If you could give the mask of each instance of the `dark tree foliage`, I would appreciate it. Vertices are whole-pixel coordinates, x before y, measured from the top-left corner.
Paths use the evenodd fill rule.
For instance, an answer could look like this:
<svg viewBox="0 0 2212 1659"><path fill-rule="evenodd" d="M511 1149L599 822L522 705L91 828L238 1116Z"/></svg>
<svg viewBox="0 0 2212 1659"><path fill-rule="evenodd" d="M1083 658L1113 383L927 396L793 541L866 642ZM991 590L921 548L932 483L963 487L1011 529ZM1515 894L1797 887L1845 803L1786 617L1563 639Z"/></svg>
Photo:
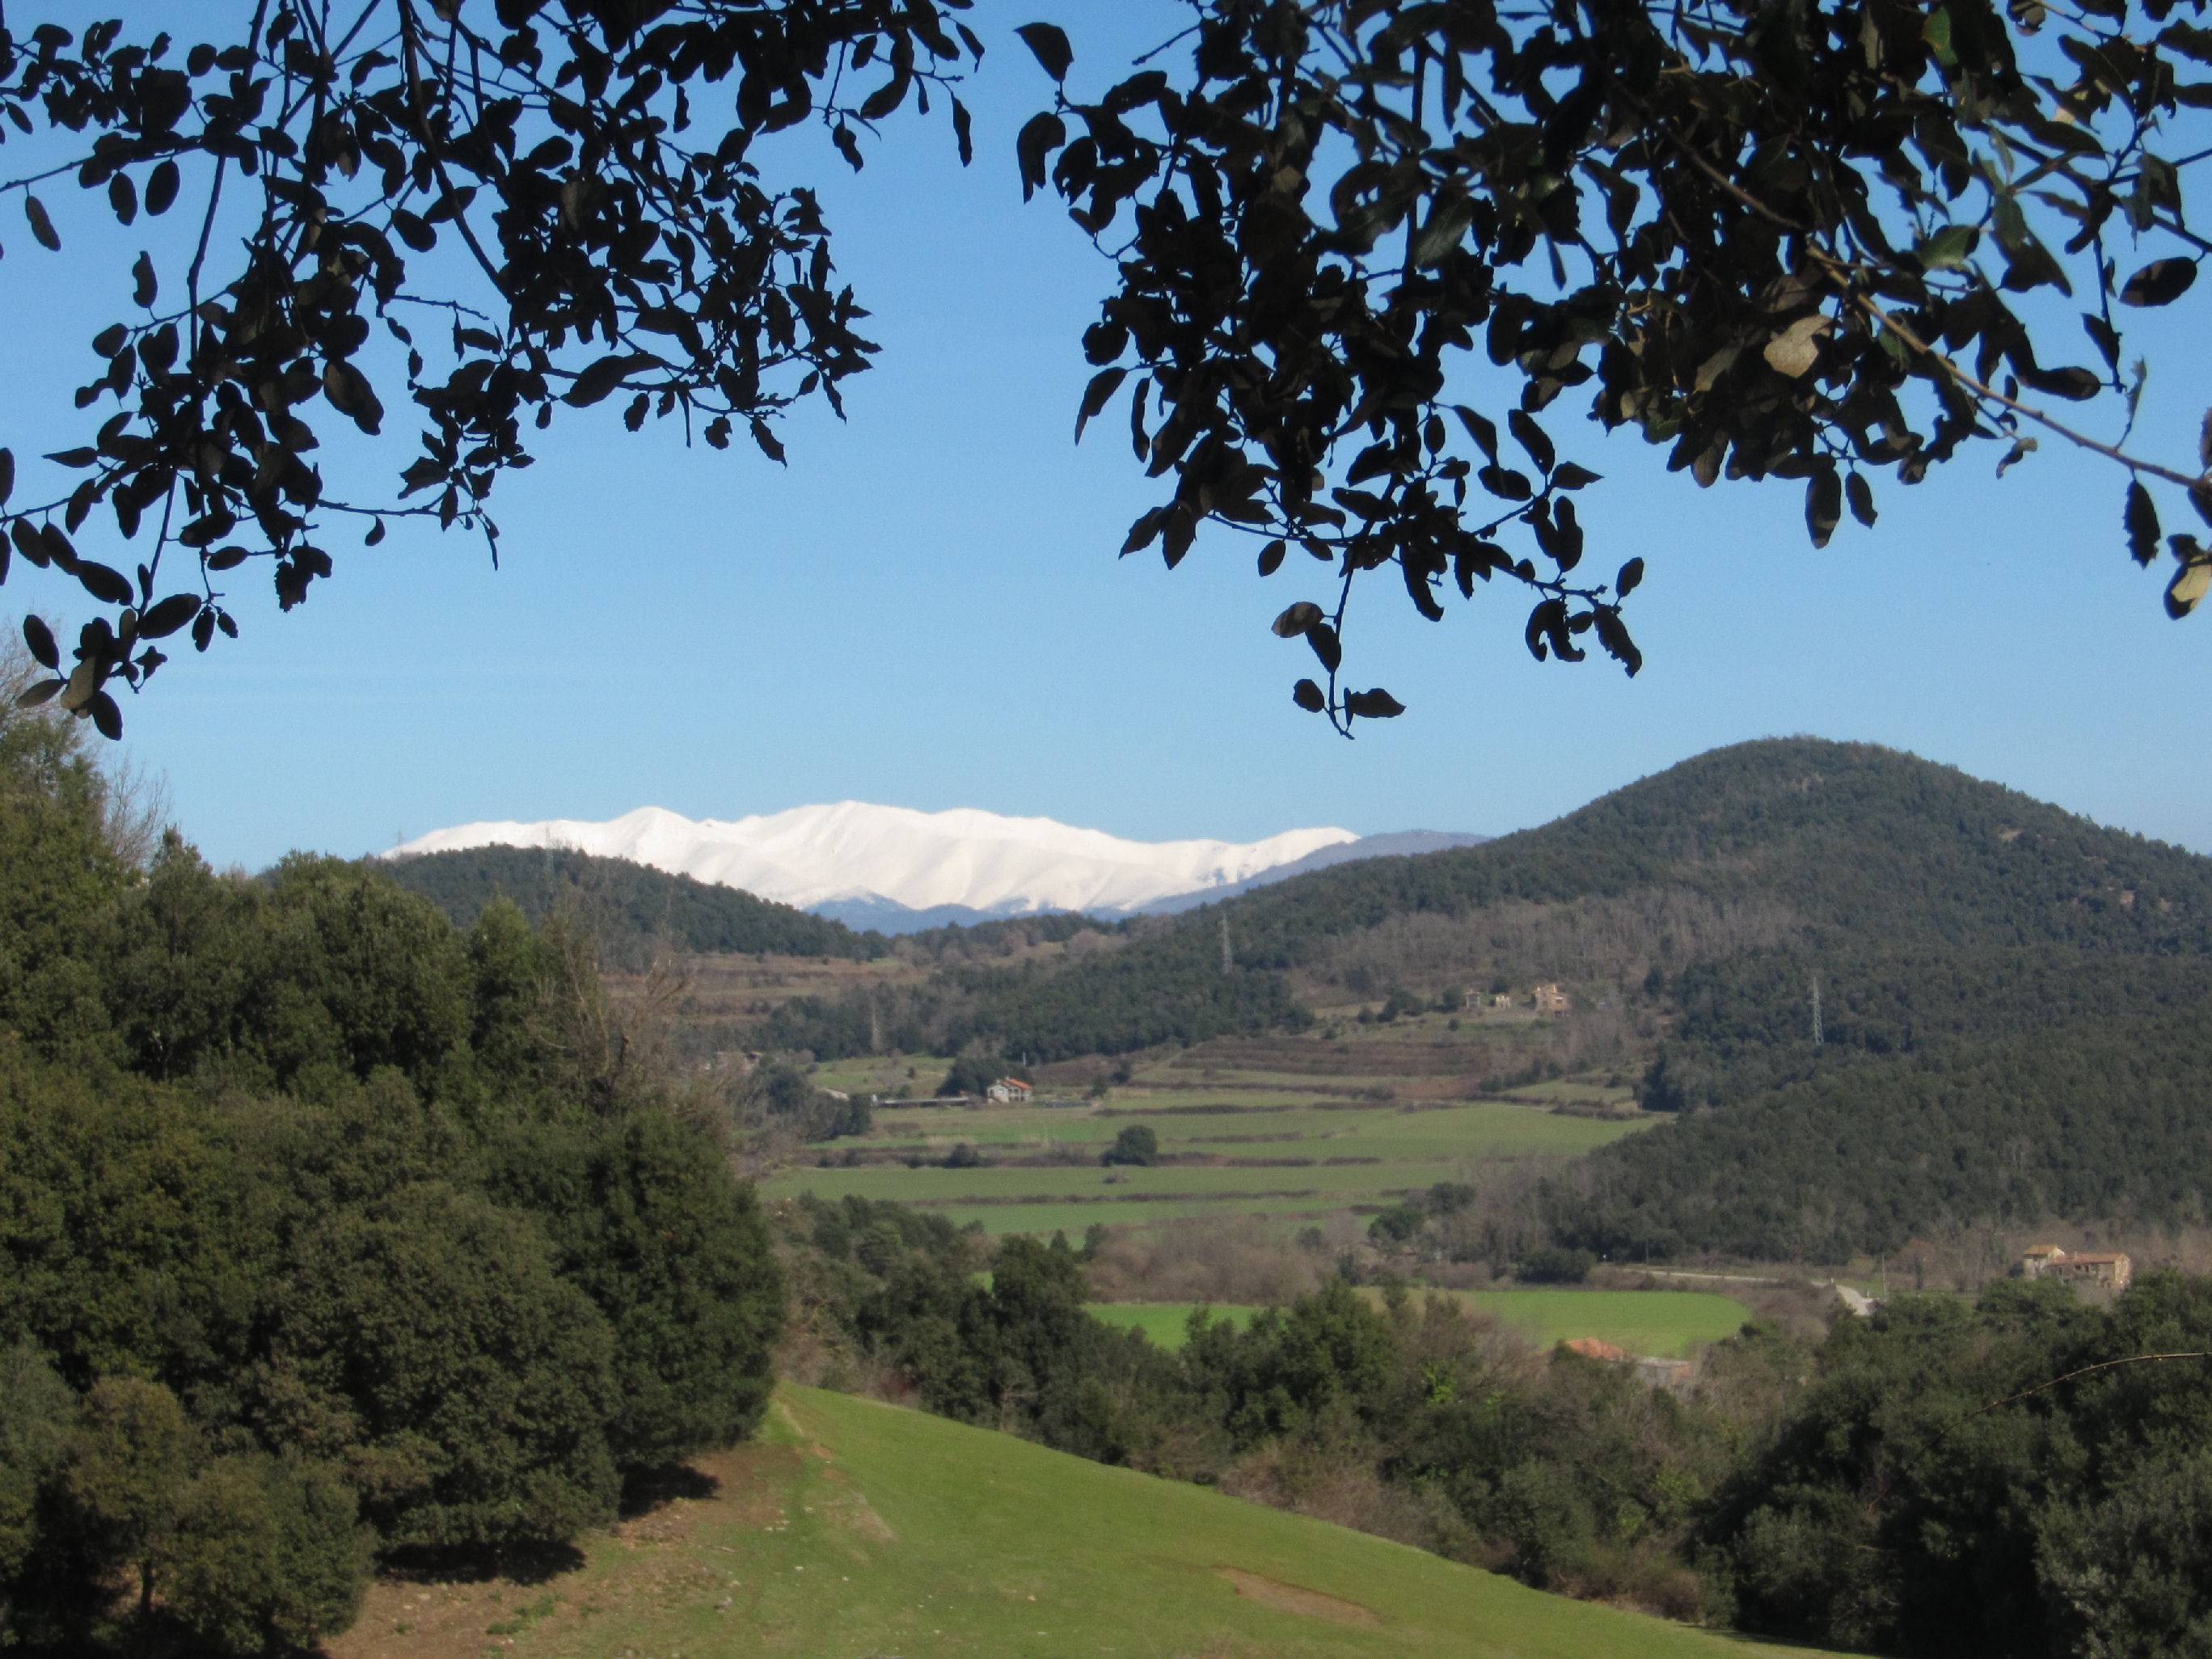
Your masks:
<svg viewBox="0 0 2212 1659"><path fill-rule="evenodd" d="M658 944L702 954L777 954L865 960L886 954L888 941L875 933L856 933L843 925L739 890L662 872L624 860L603 858L570 850L491 847L397 859L380 866L398 884L430 898L457 927L469 927L495 896L511 900L533 925L562 914L591 928L604 959L612 965L641 966Z"/></svg>
<svg viewBox="0 0 2212 1659"><path fill-rule="evenodd" d="M110 682L137 687L165 659L158 641L186 632L198 648L234 631L225 575L258 560L288 610L331 570L339 533L380 541L395 519L479 529L497 556L489 498L501 473L530 465L526 431L617 397L627 427L672 418L720 450L737 436L779 459L775 416L816 395L841 410L838 386L872 354L853 291L836 281L827 228L812 191L766 178L752 153L766 135L819 119L856 167L860 137L982 50L954 16L968 0L856 0L851 4L466 3L386 0L343 14L316 0L270 0L198 40L125 33L123 24L0 26L0 112L21 131L74 143L0 188L19 198L33 241L58 252L62 232L37 187L56 179L95 191L122 225L179 210L198 233L132 266L137 310L100 332L80 409L111 408L52 456L77 482L0 514L15 555L71 574L110 614L86 625L67 668L42 623L26 629L33 653L57 673L43 690L113 735L121 723ZM391 406L404 407L420 437L389 486L349 489L326 476L315 453L334 419L373 437L383 433ZM136 568L79 556L73 543L98 510L138 555ZM15 464L0 451L0 507L6 507ZM968 116L955 99L950 111L964 153Z"/></svg>
<svg viewBox="0 0 2212 1659"><path fill-rule="evenodd" d="M1912 483L1978 439L2007 445L2010 462L2054 434L2112 459L2125 474L2124 546L2144 566L2159 556L2153 484L2212 522L2212 424L2200 455L2160 457L2126 449L2144 370L2123 368L2124 308L2169 305L2190 289L2208 242L2186 220L2183 178L2203 161L2212 46L2197 0L1853 4L1599 0L1518 10L1485 0L1188 0L1194 42L1089 98L1071 94L1065 36L1034 25L1026 38L1060 91L1019 137L1024 191L1051 187L1115 264L1117 282L1084 343L1097 371L1083 397L1077 433L1127 386L1136 459L1172 487L1132 528L1125 552L1158 544L1173 568L1207 521L1254 536L1266 576L1295 548L1332 567L1321 597L1289 605L1273 629L1311 646L1322 679L1299 679L1294 700L1338 726L1401 712L1396 699L1342 677L1346 607L1357 577L1390 567L1422 616L1501 575L1534 594L1525 635L1534 655L1580 660L1590 639L1633 675L1642 661L1621 616L1645 562L1589 573L1575 500L1596 476L1564 453L1554 405L1669 447L1669 466L1695 477L1802 479L1809 538L1824 546L1845 514L1875 523L1875 478ZM2212 553L2176 534L2166 609L2185 615L2212 581ZM2105 398L2101 436L2063 404ZM2057 324L2044 291L2087 308Z"/></svg>
<svg viewBox="0 0 2212 1659"><path fill-rule="evenodd" d="M2203 1453L2212 1308L2205 1281L2164 1273L2146 1278L2108 1310L2084 1307L2062 1285L2001 1283L1972 1309L1944 1298L1905 1298L1869 1322L1840 1321L1820 1355L1819 1380L1767 1449L1747 1462L1720 1494L1703 1529L1747 1629L1886 1652L2033 1659L2073 1654L2148 1656L2191 1652L2212 1620ZM2136 1362L2139 1356L2179 1353L2189 1358Z"/></svg>
<svg viewBox="0 0 2212 1659"><path fill-rule="evenodd" d="M732 1176L720 1134L650 1069L605 1054L608 1017L589 957L495 904L467 936L371 866L299 859L263 882L218 877L173 836L143 872L111 847L80 725L0 712L0 942L69 999L0 994L0 1645L42 1643L56 1652L307 1650L352 1620L370 1552L410 1547L491 1550L565 1540L612 1513L622 1479L749 1432L764 1406L783 1294L751 1193Z"/></svg>
<svg viewBox="0 0 2212 1659"><path fill-rule="evenodd" d="M2211 453L2161 459L2128 447L2142 374L2125 368L2125 312L2181 300L2207 245L2185 212L2212 51L2199 0L1851 4L1599 0L1521 13L1486 0L1190 0L1191 27L1091 100L1069 94L1070 46L1049 21L1020 31L1060 90L1016 144L1024 191L1051 187L1113 262L1077 433L1127 386L1136 458L1171 487L1127 538L1178 562L1206 521L1250 532L1268 574L1296 548L1331 568L1321 598L1288 605L1273 625L1316 656L1293 696L1339 727L1401 712L1389 691L1342 678L1346 604L1357 577L1392 566L1422 615L1500 577L1533 595L1525 637L1539 658L1641 659L1622 615L1644 560L1589 572L1577 499L1597 475L1561 451L1554 402L1639 431L1694 477L1802 479L1811 539L1876 518L1875 477L1913 483L1979 439L2006 444L2008 463L2054 435L2108 456L2125 475L2124 544L2146 566L2160 557L2157 494L2212 517ZM556 411L621 398L625 425L676 419L718 449L738 436L777 459L776 415L817 395L831 405L873 352L812 191L767 175L763 139L817 119L853 167L878 123L939 93L964 161L970 122L948 82L982 57L960 1L376 0L348 15L319 0L270 0L203 42L125 33L122 24L0 26L0 112L40 150L0 192L19 197L31 240L58 252L70 217L40 192L74 182L125 227L177 211L183 234L131 264L135 309L98 333L78 429L12 508L13 455L0 449L0 553L72 574L103 609L69 650L34 617L25 636L51 675L34 692L118 732L114 682L142 685L172 637L234 634L227 573L264 560L288 610L332 569L338 532L416 518L495 536L489 496ZM337 422L375 438L403 401L419 438L389 490L326 476L317 452ZM2212 555L2177 532L2166 608L2184 615L2212 582ZM98 558L76 550L96 512L126 550ZM2103 401L2098 434L2063 403Z"/></svg>

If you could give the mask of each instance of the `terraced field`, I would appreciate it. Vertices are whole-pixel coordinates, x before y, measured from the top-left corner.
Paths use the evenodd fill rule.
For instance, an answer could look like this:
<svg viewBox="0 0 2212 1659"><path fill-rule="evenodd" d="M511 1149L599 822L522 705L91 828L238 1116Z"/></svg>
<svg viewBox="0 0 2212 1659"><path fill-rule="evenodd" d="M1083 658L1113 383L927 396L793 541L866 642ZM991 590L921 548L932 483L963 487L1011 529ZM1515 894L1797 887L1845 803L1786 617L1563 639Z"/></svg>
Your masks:
<svg viewBox="0 0 2212 1659"><path fill-rule="evenodd" d="M1370 1212L1499 1161L1557 1161L1584 1152L1652 1123L1634 1113L1625 1088L1612 1080L1567 1079L1499 1098L1433 1099L1440 1072L1334 1073L1340 1047L1307 1038L1205 1046L1154 1063L1096 1101L1078 1094L1047 1105L878 1107L871 1133L808 1147L810 1164L780 1172L763 1184L765 1197L855 1195L921 1205L996 1232L1079 1233L1095 1222L1148 1225L1186 1217L1256 1214L1307 1222L1332 1213ZM857 1094L942 1076L943 1061L900 1059L824 1066L814 1080ZM1103 1167L1100 1156L1123 1130L1141 1125L1156 1134L1160 1158L1152 1167ZM1395 1049L1440 1067L1436 1047L1400 1042ZM1365 1043L1363 1064L1387 1060L1392 1045Z"/></svg>

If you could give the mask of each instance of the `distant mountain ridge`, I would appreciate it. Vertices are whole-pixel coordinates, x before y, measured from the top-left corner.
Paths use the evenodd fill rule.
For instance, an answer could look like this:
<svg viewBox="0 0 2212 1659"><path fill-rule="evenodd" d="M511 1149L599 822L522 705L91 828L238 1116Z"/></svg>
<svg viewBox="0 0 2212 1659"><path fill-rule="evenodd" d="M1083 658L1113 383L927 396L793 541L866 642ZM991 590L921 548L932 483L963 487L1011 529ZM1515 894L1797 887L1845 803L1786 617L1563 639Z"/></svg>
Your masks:
<svg viewBox="0 0 2212 1659"><path fill-rule="evenodd" d="M1258 884L1348 859L1473 843L1481 838L1423 831L1363 838L1339 827L1294 830L1248 843L1199 839L1145 842L1036 817L1011 817L969 808L935 813L849 801L729 821L692 820L661 808L644 807L610 821L487 822L430 832L386 854L394 860L495 847L561 850L622 860L812 912L855 927L896 933L1053 910L1113 917L1183 908L1243 891Z"/></svg>

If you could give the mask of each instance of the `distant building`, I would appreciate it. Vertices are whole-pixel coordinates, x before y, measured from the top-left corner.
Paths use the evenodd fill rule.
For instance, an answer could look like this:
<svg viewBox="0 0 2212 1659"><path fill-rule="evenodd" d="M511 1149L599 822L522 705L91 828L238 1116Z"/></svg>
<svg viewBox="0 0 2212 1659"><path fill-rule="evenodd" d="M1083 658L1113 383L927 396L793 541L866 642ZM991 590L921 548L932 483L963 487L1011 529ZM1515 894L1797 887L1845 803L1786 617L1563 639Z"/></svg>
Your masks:
<svg viewBox="0 0 2212 1659"><path fill-rule="evenodd" d="M1648 1386L1679 1394L1686 1394L1696 1382L1696 1364L1686 1359L1638 1356L1633 1362L1638 1379Z"/></svg>
<svg viewBox="0 0 2212 1659"><path fill-rule="evenodd" d="M1030 1085L1023 1080L1012 1078L1003 1078L992 1084L987 1092L989 1099L994 1102L1020 1103L1030 1100L1033 1091Z"/></svg>
<svg viewBox="0 0 2212 1659"><path fill-rule="evenodd" d="M1540 1013L1562 1014L1569 1011L1571 1003L1556 982L1547 982L1535 986L1532 995L1533 1006Z"/></svg>
<svg viewBox="0 0 2212 1659"><path fill-rule="evenodd" d="M2050 1278L2116 1291L2126 1289L2132 1278L2132 1259L2124 1252L2068 1252L2054 1245L2039 1245L2024 1253L2021 1264L2023 1276L2032 1279Z"/></svg>
<svg viewBox="0 0 2212 1659"><path fill-rule="evenodd" d="M1564 1340L1559 1346L1584 1358L1612 1363L1628 1363L1632 1358L1623 1348L1595 1337L1585 1336Z"/></svg>

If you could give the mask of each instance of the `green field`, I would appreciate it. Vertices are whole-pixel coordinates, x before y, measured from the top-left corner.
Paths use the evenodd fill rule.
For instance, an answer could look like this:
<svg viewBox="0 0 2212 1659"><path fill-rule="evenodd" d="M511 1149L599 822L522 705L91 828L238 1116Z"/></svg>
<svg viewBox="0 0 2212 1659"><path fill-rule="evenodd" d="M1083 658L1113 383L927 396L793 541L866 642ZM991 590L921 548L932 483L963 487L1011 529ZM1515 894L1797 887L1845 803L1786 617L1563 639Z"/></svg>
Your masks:
<svg viewBox="0 0 2212 1659"><path fill-rule="evenodd" d="M1457 1291L1431 1291L1415 1294L1446 1295L1522 1330L1543 1346L1587 1335L1610 1342L1637 1356L1680 1358L1696 1346L1732 1334L1753 1316L1745 1304L1728 1296L1705 1291L1528 1288Z"/></svg>
<svg viewBox="0 0 2212 1659"><path fill-rule="evenodd" d="M1447 1653L1459 1659L1723 1659L1781 1651L1606 1607L1566 1601L1419 1551L1193 1486L1086 1462L1012 1437L854 1398L785 1386L759 1443L705 1462L720 1491L676 1502L584 1543L580 1565L526 1585L503 1581L379 1583L354 1632L327 1645L331 1659L470 1659L492 1650L520 1659L867 1656L1130 1659L1422 1659Z"/></svg>
<svg viewBox="0 0 2212 1659"><path fill-rule="evenodd" d="M1184 1344L1189 1316L1203 1305L1215 1319L1242 1328L1249 1324L1257 1309L1237 1305L1212 1306L1195 1303L1122 1303L1087 1304L1087 1311L1103 1322L1121 1328L1139 1330L1158 1347L1173 1351Z"/></svg>
<svg viewBox="0 0 2212 1659"><path fill-rule="evenodd" d="M1586 1335L1614 1344L1634 1356L1683 1358L1698 1345L1733 1334L1751 1316L1751 1310L1733 1297L1705 1291L1516 1289L1455 1291L1416 1288L1413 1296L1445 1296L1523 1332L1540 1346ZM1189 1315L1200 1304L1187 1303L1089 1304L1092 1316L1119 1327L1142 1330L1157 1345L1171 1350L1182 1346ZM1212 1315L1245 1325L1257 1309L1230 1305L1212 1307Z"/></svg>
<svg viewBox="0 0 2212 1659"><path fill-rule="evenodd" d="M930 1206L958 1222L980 1221L990 1232L1079 1232L1094 1223L1146 1224L1187 1217L1254 1214L1304 1218L1350 1210L1373 1210L1497 1160L1565 1159L1650 1127L1650 1120L1565 1115L1534 1105L1492 1100L1430 1105L1331 1097L1308 1089L1150 1087L1118 1091L1103 1103L1062 1107L904 1108L877 1110L872 1133L809 1147L811 1158L842 1159L850 1152L869 1160L852 1166L793 1166L763 1182L763 1195L774 1200L810 1192L828 1199L850 1194ZM1155 1132L1163 1161L1156 1167L1107 1170L1097 1158L1122 1129L1140 1125ZM988 1168L945 1169L942 1160L963 1141L988 1160Z"/></svg>

